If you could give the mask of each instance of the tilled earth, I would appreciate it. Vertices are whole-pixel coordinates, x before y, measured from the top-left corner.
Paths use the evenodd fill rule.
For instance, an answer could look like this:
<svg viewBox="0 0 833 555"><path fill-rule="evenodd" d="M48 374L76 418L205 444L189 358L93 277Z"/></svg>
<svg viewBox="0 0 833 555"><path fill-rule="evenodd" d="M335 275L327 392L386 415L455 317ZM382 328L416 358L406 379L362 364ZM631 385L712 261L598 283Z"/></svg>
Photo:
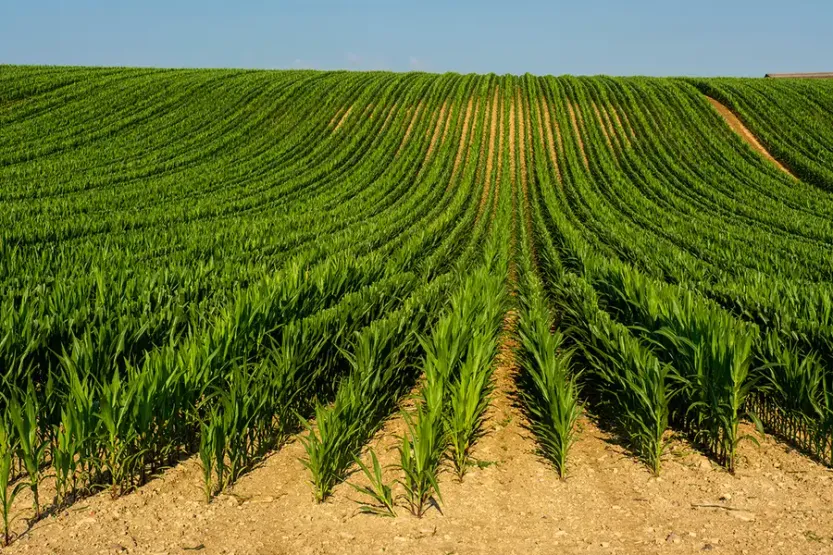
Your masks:
<svg viewBox="0 0 833 555"><path fill-rule="evenodd" d="M499 392L490 411L487 434L478 444L475 455L480 464L470 470L461 484L449 469L441 475L442 513L434 507L420 520L401 507L395 519L358 513L358 495L347 483L339 486L328 503L314 504L307 474L299 460L304 451L299 441L292 442L241 479L229 494L218 496L209 506L203 502L198 459L189 459L137 491L114 500L106 492L81 501L57 515L43 518L3 553L291 554L364 553L446 554L451 553L621 553L630 554L711 552L729 554L833 553L833 472L770 437L761 439L760 447L751 442L743 444L741 465L735 476L725 472L681 439L675 438L658 479L588 418L582 418L578 442L573 449L568 479L559 482L552 468L535 453L535 445L514 406ZM394 417L371 442L384 465L396 462L396 435L402 431L402 418ZM507 377L498 372L498 391L507 391ZM391 482L396 478L396 470L386 471ZM350 479L361 483L358 473Z"/></svg>

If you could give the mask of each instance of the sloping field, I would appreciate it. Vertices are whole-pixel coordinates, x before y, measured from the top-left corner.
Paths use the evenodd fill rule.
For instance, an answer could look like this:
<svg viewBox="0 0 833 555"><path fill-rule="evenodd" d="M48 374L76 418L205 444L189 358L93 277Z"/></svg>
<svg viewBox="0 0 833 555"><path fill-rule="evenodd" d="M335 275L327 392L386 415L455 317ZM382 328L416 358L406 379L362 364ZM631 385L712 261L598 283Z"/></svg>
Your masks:
<svg viewBox="0 0 833 555"><path fill-rule="evenodd" d="M216 553L443 552L675 552L780 553L833 550L833 478L826 466L833 464L833 158L831 84L823 81L704 80L288 71L103 69L0 66L0 494L10 552ZM723 116L738 117L747 134L735 133Z"/></svg>

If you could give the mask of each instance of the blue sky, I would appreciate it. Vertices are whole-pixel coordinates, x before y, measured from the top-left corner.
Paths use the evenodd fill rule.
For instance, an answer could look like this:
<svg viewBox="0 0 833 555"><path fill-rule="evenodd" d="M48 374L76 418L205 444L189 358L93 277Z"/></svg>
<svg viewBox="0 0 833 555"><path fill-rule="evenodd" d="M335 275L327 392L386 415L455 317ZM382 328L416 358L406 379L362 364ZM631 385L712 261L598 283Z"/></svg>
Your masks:
<svg viewBox="0 0 833 555"><path fill-rule="evenodd" d="M368 69L550 74L677 75L726 75L759 76L767 72L808 71L833 71L833 0L745 0L655 1L573 0L569 2L528 0L500 1L321 1L111 0L2 0L0 11L0 63L190 67Z"/></svg>

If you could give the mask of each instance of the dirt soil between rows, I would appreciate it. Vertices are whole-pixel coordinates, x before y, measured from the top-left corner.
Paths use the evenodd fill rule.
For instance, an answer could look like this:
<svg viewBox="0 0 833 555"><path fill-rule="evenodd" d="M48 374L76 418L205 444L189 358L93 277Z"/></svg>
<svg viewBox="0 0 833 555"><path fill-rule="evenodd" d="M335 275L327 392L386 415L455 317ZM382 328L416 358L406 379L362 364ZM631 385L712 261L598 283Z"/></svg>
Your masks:
<svg viewBox="0 0 833 555"><path fill-rule="evenodd" d="M789 169L776 159L772 155L758 140L755 136L731 110L716 99L706 96L709 102L726 121L730 128L743 138L750 146L778 167L782 171L790 175L795 178L796 177Z"/></svg>
<svg viewBox="0 0 833 555"><path fill-rule="evenodd" d="M433 508L420 520L400 508L396 519L359 514L354 489L340 484L329 503L315 505L306 472L298 458L304 453L299 441L292 442L240 480L229 494L219 496L208 506L202 499L199 462L193 457L137 491L114 500L105 492L81 501L57 515L43 519L2 553L109 554L127 553L168 554L255 554L396 553L411 554L520 553L617 553L632 554L712 552L730 554L833 554L833 473L767 436L759 447L750 442L743 445L740 469L733 477L679 439L674 439L660 478L655 478L610 436L585 417L571 457L567 481L559 481L551 467L536 454L534 441L521 423L523 419L505 394L512 382L497 375L499 389L489 415L488 430L473 454L479 462L459 484L448 470L441 477L442 513ZM395 434L402 418L394 418L371 442L385 462L394 461Z"/></svg>

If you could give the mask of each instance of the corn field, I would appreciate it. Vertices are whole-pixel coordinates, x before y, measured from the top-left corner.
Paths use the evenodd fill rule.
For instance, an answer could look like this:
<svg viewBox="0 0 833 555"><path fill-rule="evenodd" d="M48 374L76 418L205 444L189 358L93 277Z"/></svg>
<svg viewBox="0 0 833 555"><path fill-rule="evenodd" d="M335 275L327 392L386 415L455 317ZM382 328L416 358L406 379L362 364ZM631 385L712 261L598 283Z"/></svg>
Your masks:
<svg viewBox="0 0 833 555"><path fill-rule="evenodd" d="M610 425L650 473L659 476L672 430L734 473L747 421L830 466L833 439L833 84L827 81L516 76L363 72L197 70L0 66L0 502L3 543L11 542L21 526L103 490L117 498L188 457L199 458L206 504L294 437L303 443L313 500L323 502L358 468L372 485L360 488L367 512L394 516L403 507L418 517L442 499L440 475L464 481L477 443L487 432L488 408L498 390L494 372L508 371L541 454L561 478L568 478L583 413ZM386 483L375 453L361 461L376 432L389 418L404 420L394 484ZM707 98L725 103L790 172L781 171L728 127ZM514 363L500 362L507 341ZM25 492L31 509L15 501Z"/></svg>

